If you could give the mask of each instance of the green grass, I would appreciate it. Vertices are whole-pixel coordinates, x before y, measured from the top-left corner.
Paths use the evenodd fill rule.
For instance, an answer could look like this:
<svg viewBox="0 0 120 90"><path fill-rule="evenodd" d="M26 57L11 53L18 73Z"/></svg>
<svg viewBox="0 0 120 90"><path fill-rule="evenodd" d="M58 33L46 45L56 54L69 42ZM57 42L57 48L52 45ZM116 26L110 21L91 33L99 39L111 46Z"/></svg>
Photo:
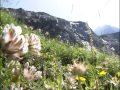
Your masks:
<svg viewBox="0 0 120 90"><path fill-rule="evenodd" d="M28 28L25 28L25 25L22 23L17 23L17 21L7 12L1 11L0 24L2 28L5 24L15 23L17 25L21 26L23 30L23 34L28 33L32 33L30 32L37 34L40 38L42 46L41 54L42 55L38 57L34 55L29 54L24 55L24 59L21 61L21 65L20 68L23 69L23 65L27 62L28 62L32 65L36 66L39 71L40 69L43 73L43 77L42 79L31 82L26 80L23 76L23 72L21 71L20 70L19 78L13 80L14 76L11 71L12 70L12 66L11 68L8 68L8 63L9 65L10 61L8 57L5 57L4 53L0 50L0 90L9 90L11 83L13 82L17 85L20 84L26 90L79 90L79 85L80 84L76 85L76 89L70 89L70 85L71 86L66 78L66 75L70 72L66 69L68 69L68 64L72 64L72 62L73 60L84 61L86 64L88 68L85 74L85 75L82 76L86 78L86 81L81 83L82 88L86 90L119 90L120 88L120 76L117 75L117 72L120 72L120 66L119 57L116 55L108 55L103 53L105 52L101 52L98 50L94 51L94 53L92 53L86 49L84 48L82 48L77 45L73 45L67 44L57 40L57 37L56 39L52 39L43 35L42 33L37 31L37 30L32 31L28 25ZM116 77L119 84L117 85L111 84L110 81L114 77ZM99 76L99 72L104 71L104 70L107 71L107 74L101 77ZM48 85L50 89L46 89L44 85ZM77 84L80 81L76 81ZM98 68L98 67L102 67L103 68Z"/></svg>

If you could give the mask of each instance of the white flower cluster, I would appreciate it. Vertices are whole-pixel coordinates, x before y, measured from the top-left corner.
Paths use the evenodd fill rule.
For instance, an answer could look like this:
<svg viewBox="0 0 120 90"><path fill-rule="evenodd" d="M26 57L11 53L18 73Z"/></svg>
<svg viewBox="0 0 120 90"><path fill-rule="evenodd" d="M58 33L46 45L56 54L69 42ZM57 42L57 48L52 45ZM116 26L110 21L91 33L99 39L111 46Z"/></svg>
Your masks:
<svg viewBox="0 0 120 90"><path fill-rule="evenodd" d="M35 54L40 55L40 52L39 51L41 50L41 46L39 37L36 35L32 33L31 33L28 40L29 46L29 50L30 48L31 53Z"/></svg>
<svg viewBox="0 0 120 90"><path fill-rule="evenodd" d="M0 36L0 44L3 52L4 52L8 55L14 57L18 59L21 59L21 56L29 51L33 53L34 54L40 55L41 45L39 37L36 35L31 33L30 35L22 35L22 30L20 26L16 26L13 24L9 25L8 23L3 29L2 34Z"/></svg>
<svg viewBox="0 0 120 90"><path fill-rule="evenodd" d="M23 87L19 86L21 85L16 86L15 83L12 83L10 87L10 90L23 90Z"/></svg>
<svg viewBox="0 0 120 90"><path fill-rule="evenodd" d="M27 80L32 81L42 78L42 72L41 71L37 71L36 67L32 66L29 66L29 63L27 62L24 67L23 75Z"/></svg>

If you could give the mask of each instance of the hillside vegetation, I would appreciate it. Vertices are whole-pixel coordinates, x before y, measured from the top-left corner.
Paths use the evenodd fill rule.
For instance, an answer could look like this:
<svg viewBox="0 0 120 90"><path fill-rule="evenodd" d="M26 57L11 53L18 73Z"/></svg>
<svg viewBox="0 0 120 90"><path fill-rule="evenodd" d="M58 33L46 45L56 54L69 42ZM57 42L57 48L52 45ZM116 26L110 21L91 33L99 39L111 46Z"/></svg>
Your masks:
<svg viewBox="0 0 120 90"><path fill-rule="evenodd" d="M89 51L86 47L82 48L77 45L78 44L74 45L67 43L65 43L61 41L60 42L58 38L50 39L48 31L44 34L42 34L41 30L33 30L33 28L24 24L24 23L16 20L12 17L10 13L5 11L1 10L0 23L0 90L120 90L120 63L119 58L118 56L113 54L109 55L96 49L91 46Z"/></svg>

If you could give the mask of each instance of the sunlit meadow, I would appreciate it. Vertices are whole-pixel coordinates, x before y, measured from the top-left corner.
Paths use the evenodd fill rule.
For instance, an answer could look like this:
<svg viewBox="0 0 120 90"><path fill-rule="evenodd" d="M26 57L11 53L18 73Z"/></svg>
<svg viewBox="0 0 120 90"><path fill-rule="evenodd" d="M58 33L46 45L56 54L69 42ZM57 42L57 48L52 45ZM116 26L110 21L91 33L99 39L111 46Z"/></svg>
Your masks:
<svg viewBox="0 0 120 90"><path fill-rule="evenodd" d="M47 31L45 35L41 33L41 30L33 30L33 28L24 24L24 23L20 22L16 20L11 16L9 12L6 12L1 10L0 25L0 90L120 90L120 68L119 64L120 64L119 58L118 56L113 54L109 55L94 48L91 49L93 50L88 50L88 48L82 48L77 45L72 45L68 43L67 44L63 42L58 40L57 38L53 39L49 38L49 34Z"/></svg>

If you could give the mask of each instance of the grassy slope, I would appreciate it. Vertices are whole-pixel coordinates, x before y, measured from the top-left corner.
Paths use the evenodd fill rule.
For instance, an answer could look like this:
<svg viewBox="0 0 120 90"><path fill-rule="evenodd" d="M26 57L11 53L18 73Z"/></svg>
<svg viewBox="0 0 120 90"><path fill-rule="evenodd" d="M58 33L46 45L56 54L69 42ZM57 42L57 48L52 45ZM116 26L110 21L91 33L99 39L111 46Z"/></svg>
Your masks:
<svg viewBox="0 0 120 90"><path fill-rule="evenodd" d="M119 57L115 55L108 55L103 53L105 52L100 52L97 50L93 50L93 53L84 48L80 48L80 47L76 45L72 45L66 44L56 39L50 39L49 36L45 36L40 32L37 30L31 30L29 26L26 29L24 24L19 22L19 23L7 12L1 11L0 23L2 27L6 24L14 23L15 24L21 26L23 30L23 34L27 33L31 33L31 32L35 33L40 36L42 46L41 55L40 57L32 56L28 54L25 55L23 60L22 63L23 64L28 61L31 63L29 64L36 66L38 70L39 69L47 72L48 71L50 70L52 72L45 73L44 78L41 80L36 81L38 82L34 82L30 83L29 81L24 80L23 76L20 77L19 81L22 85L22 86L26 85L26 88L30 88L34 90L44 90L45 88L43 89L43 82L54 87L58 87L59 89L57 90L62 90L63 88L64 87L60 86L61 82L60 82L63 78L64 75L67 71L67 65L72 63L73 60L85 61L88 66L88 70L86 75L84 76L87 78L87 82L86 87L91 89L92 88L93 88L94 81L92 81L98 77L98 75L97 73L101 70L96 68L98 66L99 66L107 68L107 71L108 73L111 77L116 75L116 73L120 70L119 63ZM2 52L0 52L0 69L1 73L0 78L3 80L0 80L3 84L3 86L7 87L10 85L11 81L11 75L9 75L10 69L8 69L5 65L9 62L6 57L4 57ZM98 88L105 88L105 87L104 83ZM1 87L2 85L2 84L0 85ZM64 90L69 90L67 89L66 89ZM4 81L3 79L4 77ZM102 81L104 82L104 80ZM112 90L114 90L113 88Z"/></svg>

